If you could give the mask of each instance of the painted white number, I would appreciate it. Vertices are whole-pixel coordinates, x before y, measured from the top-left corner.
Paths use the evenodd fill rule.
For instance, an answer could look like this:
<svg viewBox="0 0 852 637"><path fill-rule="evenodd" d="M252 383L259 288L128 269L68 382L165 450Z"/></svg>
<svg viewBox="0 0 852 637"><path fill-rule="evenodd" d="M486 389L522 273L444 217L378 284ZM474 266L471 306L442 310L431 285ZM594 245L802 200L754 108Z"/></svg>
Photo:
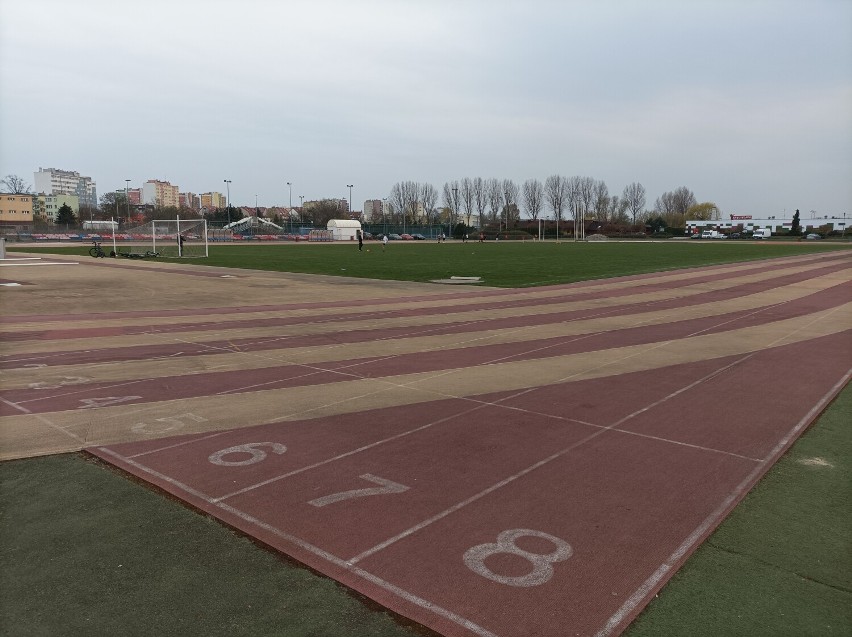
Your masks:
<svg viewBox="0 0 852 637"><path fill-rule="evenodd" d="M124 396L122 397L105 397L97 398L81 399L80 402L84 404L77 408L79 409L86 409L103 407L141 398L141 396Z"/></svg>
<svg viewBox="0 0 852 637"><path fill-rule="evenodd" d="M358 477L371 482L380 485L379 487L365 488L352 490L329 495L309 501L310 504L316 507L321 507L348 499L378 495L400 493L408 490L410 487L370 474L364 474Z"/></svg>
<svg viewBox="0 0 852 637"><path fill-rule="evenodd" d="M280 443L264 442L258 443L250 443L234 446L211 454L208 459L212 464L223 466L245 466L255 464L264 460L267 456L267 452L259 448L266 446L271 447L271 451L276 454L282 454L286 452L286 446ZM227 461L222 458L232 454L250 454L249 458L238 461Z"/></svg>
<svg viewBox="0 0 852 637"><path fill-rule="evenodd" d="M553 575L553 563L567 560L573 553L572 547L562 539L540 531L525 529L510 529L499 534L496 543L489 543L476 546L468 550L464 555L464 563L476 573L486 578L502 584L519 587L531 587L546 583ZM533 568L531 572L522 576L506 576L495 573L485 565L485 558L498 554L507 554L516 555L530 562ZM533 553L520 548L514 543L517 539L525 536L538 537L549 541L556 547L554 551L548 554Z"/></svg>
<svg viewBox="0 0 852 637"><path fill-rule="evenodd" d="M186 425L186 421L199 422L206 422L207 419L191 413L187 413L176 416L160 418L155 419L154 423L163 423L152 425L143 421L131 426L132 433L147 435L159 435L167 432L184 428Z"/></svg>

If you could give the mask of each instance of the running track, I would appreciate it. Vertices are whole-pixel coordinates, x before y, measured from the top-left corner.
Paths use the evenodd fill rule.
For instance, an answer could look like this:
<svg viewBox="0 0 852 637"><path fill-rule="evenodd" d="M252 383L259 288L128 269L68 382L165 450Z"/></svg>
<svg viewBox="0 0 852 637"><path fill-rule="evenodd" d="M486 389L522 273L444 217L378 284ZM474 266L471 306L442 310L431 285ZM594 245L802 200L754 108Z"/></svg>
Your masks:
<svg viewBox="0 0 852 637"><path fill-rule="evenodd" d="M84 448L391 608L446 635L617 635L846 383L852 351L852 264L847 254L833 253L528 290L451 290L401 300L389 298L100 314L5 317L0 361L3 457Z"/></svg>

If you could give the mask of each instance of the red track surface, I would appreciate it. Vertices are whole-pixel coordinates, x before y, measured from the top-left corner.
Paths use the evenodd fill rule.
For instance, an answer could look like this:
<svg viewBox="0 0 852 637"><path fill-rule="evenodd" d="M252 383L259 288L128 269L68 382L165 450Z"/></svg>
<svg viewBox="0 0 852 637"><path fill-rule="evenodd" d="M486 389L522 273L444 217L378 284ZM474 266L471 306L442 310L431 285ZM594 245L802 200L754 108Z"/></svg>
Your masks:
<svg viewBox="0 0 852 637"><path fill-rule="evenodd" d="M334 394L352 375L378 382L392 379L459 377L459 391L412 403L255 426L94 447L88 451L144 479L387 606L446 635L613 635L620 632L850 378L849 259L838 255L753 265L743 273L724 266L687 281L690 287L729 278L730 286L641 304L620 305L619 297L685 287L684 281L667 282L658 276L634 277L609 291L582 291L593 284L537 289L528 299L516 299L517 292L465 292L452 309L418 308L385 312L367 299L358 320L459 314L459 321L440 324L429 335L569 326L591 318L637 317L636 325L595 332L382 356L383 347L416 331L411 326L284 339L247 338L243 346L286 354L287 348L376 341L376 357L326 361L322 365L274 364L257 369L172 375L165 361L162 376L126 381L137 404L228 394L270 400L298 387L314 386L318 397ZM104 380L41 396L38 388L8 389L4 402L34 414L72 410L84 399L96 400L111 388ZM116 347L68 352L46 365L164 355L164 350ZM223 308L212 321L163 330L209 332L212 344L228 313ZM601 301L602 307L539 313L534 310L567 300ZM734 304L760 293L777 293L780 300L746 310ZM317 322L320 313L268 318L271 326ZM466 311L516 309L518 315L471 320ZM58 333L28 332L22 339L79 338L73 326ZM767 346L748 348L749 329L771 333ZM671 353L671 364L638 365L659 350ZM567 369L556 381L536 382L537 370ZM643 313L674 309L670 320L643 322ZM796 286L828 277L831 281L786 298ZM485 374L494 391L467 393ZM677 311L704 305L708 315L679 316ZM181 344L180 358L210 353ZM772 271L799 264L808 270L775 276ZM767 278L737 283L738 275ZM583 374L568 365L583 360ZM613 364L612 351L628 352Z"/></svg>

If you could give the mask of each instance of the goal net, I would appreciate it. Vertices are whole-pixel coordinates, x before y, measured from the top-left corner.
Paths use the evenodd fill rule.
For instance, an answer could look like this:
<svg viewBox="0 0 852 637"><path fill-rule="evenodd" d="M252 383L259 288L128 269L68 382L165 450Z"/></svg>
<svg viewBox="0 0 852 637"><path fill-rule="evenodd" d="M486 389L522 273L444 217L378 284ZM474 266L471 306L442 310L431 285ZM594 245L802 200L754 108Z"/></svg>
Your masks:
<svg viewBox="0 0 852 637"><path fill-rule="evenodd" d="M118 247L119 253L129 249L132 253L150 256L157 256L171 258L196 258L208 256L208 236L206 219L194 219L184 220L177 218L173 220L154 220L143 225L127 229L123 232L124 240Z"/></svg>

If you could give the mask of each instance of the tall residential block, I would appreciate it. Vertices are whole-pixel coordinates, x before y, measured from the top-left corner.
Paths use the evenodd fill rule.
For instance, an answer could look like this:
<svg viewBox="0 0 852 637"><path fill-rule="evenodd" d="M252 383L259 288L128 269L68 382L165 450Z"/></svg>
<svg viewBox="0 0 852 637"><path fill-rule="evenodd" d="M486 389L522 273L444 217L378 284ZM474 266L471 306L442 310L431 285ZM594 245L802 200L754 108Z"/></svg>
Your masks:
<svg viewBox="0 0 852 637"><path fill-rule="evenodd" d="M209 192L200 194L201 200L201 209L208 212L226 207L226 198L222 193L216 192Z"/></svg>
<svg viewBox="0 0 852 637"><path fill-rule="evenodd" d="M39 167L39 171L34 173L34 190L38 193L43 193L47 195L73 195L77 196L80 207L87 207L96 208L98 204L97 199L96 184L90 177L82 176L77 171L68 171L51 168L45 169Z"/></svg>
<svg viewBox="0 0 852 637"><path fill-rule="evenodd" d="M179 207L180 201L178 186L175 186L166 181L154 180L149 180L143 185L142 192L143 203L146 205L153 205L157 207Z"/></svg>

